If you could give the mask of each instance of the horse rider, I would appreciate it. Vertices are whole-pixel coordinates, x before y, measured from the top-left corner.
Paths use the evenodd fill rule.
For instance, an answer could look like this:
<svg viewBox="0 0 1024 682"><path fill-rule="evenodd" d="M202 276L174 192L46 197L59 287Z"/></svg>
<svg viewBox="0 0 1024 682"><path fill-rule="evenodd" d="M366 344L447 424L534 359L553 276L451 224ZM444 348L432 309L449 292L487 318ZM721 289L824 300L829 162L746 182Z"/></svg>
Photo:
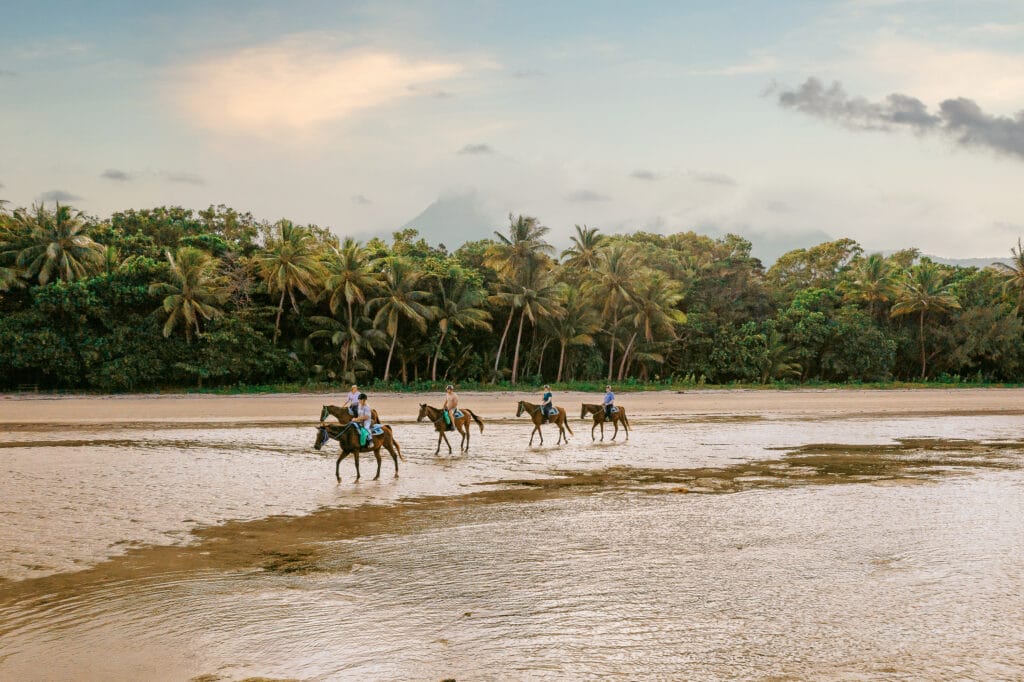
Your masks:
<svg viewBox="0 0 1024 682"><path fill-rule="evenodd" d="M361 431L361 445L365 445L372 437L372 410L367 403L367 395L361 392L358 396L357 413L353 419L353 421Z"/></svg>
<svg viewBox="0 0 1024 682"><path fill-rule="evenodd" d="M454 413L458 406L458 397L454 390L453 385L446 385L446 389L445 399L443 404L444 418L446 426L446 430L450 431L454 430L454 425L453 421Z"/></svg>
<svg viewBox="0 0 1024 682"><path fill-rule="evenodd" d="M352 417L356 417L358 414L360 392L358 386L353 384L343 406L344 407L348 408L349 413Z"/></svg>
<svg viewBox="0 0 1024 682"><path fill-rule="evenodd" d="M603 399L603 408L604 406L605 419L609 421L612 419L612 413L614 405L615 396L610 385L606 385L606 393Z"/></svg>
<svg viewBox="0 0 1024 682"><path fill-rule="evenodd" d="M542 414L546 419L550 417L554 411L553 404L553 396L549 385L544 385L543 389L544 391L542 398L542 404L541 406Z"/></svg>

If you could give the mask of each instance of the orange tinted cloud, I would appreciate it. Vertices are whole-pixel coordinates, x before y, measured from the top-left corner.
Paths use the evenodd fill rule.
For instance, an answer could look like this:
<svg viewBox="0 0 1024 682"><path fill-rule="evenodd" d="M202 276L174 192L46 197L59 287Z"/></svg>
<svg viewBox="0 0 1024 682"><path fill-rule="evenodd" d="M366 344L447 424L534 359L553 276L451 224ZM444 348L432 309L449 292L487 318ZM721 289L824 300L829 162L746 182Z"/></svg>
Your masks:
<svg viewBox="0 0 1024 682"><path fill-rule="evenodd" d="M305 131L326 123L347 118L358 111L386 104L403 97L413 96L425 84L447 79L459 73L463 67L454 63L410 59L391 52L366 50L339 51L316 46L314 36L294 36L272 45L248 48L229 54L217 56L182 68L175 76L174 98L194 124L216 131L249 134L261 134L278 130Z"/></svg>

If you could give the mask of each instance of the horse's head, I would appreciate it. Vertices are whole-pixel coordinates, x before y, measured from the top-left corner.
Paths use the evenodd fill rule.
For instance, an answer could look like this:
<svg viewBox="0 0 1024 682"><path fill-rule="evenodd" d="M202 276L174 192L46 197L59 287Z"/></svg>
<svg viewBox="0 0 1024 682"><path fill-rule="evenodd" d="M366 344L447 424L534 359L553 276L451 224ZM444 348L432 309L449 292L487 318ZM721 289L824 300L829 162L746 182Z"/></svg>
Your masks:
<svg viewBox="0 0 1024 682"><path fill-rule="evenodd" d="M318 451L322 448L323 444L327 441L329 436L327 428L324 424L317 427L317 433L316 440L314 445L314 449Z"/></svg>
<svg viewBox="0 0 1024 682"><path fill-rule="evenodd" d="M520 400L518 404L518 409L516 415L517 417L521 416L526 409L525 406L524 401Z"/></svg>
<svg viewBox="0 0 1024 682"><path fill-rule="evenodd" d="M323 422L326 420L329 414L328 405L322 405L322 409L320 417L320 421Z"/></svg>
<svg viewBox="0 0 1024 682"><path fill-rule="evenodd" d="M421 421L427 416L427 404L420 404L420 407L417 419L417 423Z"/></svg>
<svg viewBox="0 0 1024 682"><path fill-rule="evenodd" d="M583 404L581 408L581 419L584 419L585 417L588 413L589 412L587 404Z"/></svg>

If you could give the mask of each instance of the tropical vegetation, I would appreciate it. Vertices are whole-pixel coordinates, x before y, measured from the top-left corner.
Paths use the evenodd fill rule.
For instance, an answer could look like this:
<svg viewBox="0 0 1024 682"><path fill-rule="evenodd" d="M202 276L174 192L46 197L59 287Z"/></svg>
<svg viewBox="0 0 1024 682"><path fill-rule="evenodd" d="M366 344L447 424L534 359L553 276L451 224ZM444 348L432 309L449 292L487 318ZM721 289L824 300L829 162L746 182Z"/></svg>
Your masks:
<svg viewBox="0 0 1024 682"><path fill-rule="evenodd" d="M63 205L11 209L0 201L0 389L37 388L121 391L291 383L331 385L382 382L393 386L456 382L500 385L542 382L727 383L878 382L906 380L1024 381L1024 255L1019 241L1003 263L980 269L937 264L913 250L866 254L854 240L841 239L789 252L768 267L751 255L752 243L736 235L715 238L690 232L608 234L593 226L576 226L558 254L551 230L535 217L514 215L488 238L469 241L453 250L429 243L412 228L360 243L320 227L281 220L270 224L223 206L197 211L175 207L122 211L100 220Z"/></svg>

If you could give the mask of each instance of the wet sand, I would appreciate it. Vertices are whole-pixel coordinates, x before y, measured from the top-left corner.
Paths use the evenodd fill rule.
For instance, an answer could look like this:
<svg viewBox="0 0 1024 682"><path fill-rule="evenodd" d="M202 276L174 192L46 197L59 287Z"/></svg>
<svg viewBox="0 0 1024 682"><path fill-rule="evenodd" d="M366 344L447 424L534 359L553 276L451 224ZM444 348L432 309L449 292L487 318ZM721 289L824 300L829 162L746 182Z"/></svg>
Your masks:
<svg viewBox="0 0 1024 682"><path fill-rule="evenodd" d="M340 402L340 395L0 398L0 545L11 551L0 559L0 679L166 680L315 679L864 679L1018 679L1024 672L1024 442L1019 437L1024 391L1013 389L886 391L708 391L619 394L635 425L630 441L592 442L577 405L594 394L560 394L576 433L569 445L556 446L549 426L544 446L527 447L528 422L513 417L518 394L462 394L463 401L488 421L469 455L436 455L430 425L413 423L420 395L375 396L374 405L395 427L409 460L397 479L388 460L377 482L365 457L362 483L354 483L351 459L343 464L341 485L333 479L335 452L313 452L311 426L324 402Z"/></svg>
<svg viewBox="0 0 1024 682"><path fill-rule="evenodd" d="M908 389L878 390L843 389L753 390L715 390L618 392L618 403L629 408L631 415L658 416L726 416L757 415L769 417L832 418L871 416L960 415L985 414L1024 414L1024 389L967 388L959 389ZM139 395L55 397L0 394L0 424L35 424L165 422L180 423L243 422L266 424L315 420L322 403L340 404L345 399L343 390L337 393L245 395ZM490 419L513 417L519 399L536 400L536 394L525 392L461 392L461 404ZM440 394L393 393L371 395L371 404L388 420L400 421L415 419L418 403L440 404ZM573 417L581 402L600 402L600 394L565 392L557 394L556 403L565 407Z"/></svg>

